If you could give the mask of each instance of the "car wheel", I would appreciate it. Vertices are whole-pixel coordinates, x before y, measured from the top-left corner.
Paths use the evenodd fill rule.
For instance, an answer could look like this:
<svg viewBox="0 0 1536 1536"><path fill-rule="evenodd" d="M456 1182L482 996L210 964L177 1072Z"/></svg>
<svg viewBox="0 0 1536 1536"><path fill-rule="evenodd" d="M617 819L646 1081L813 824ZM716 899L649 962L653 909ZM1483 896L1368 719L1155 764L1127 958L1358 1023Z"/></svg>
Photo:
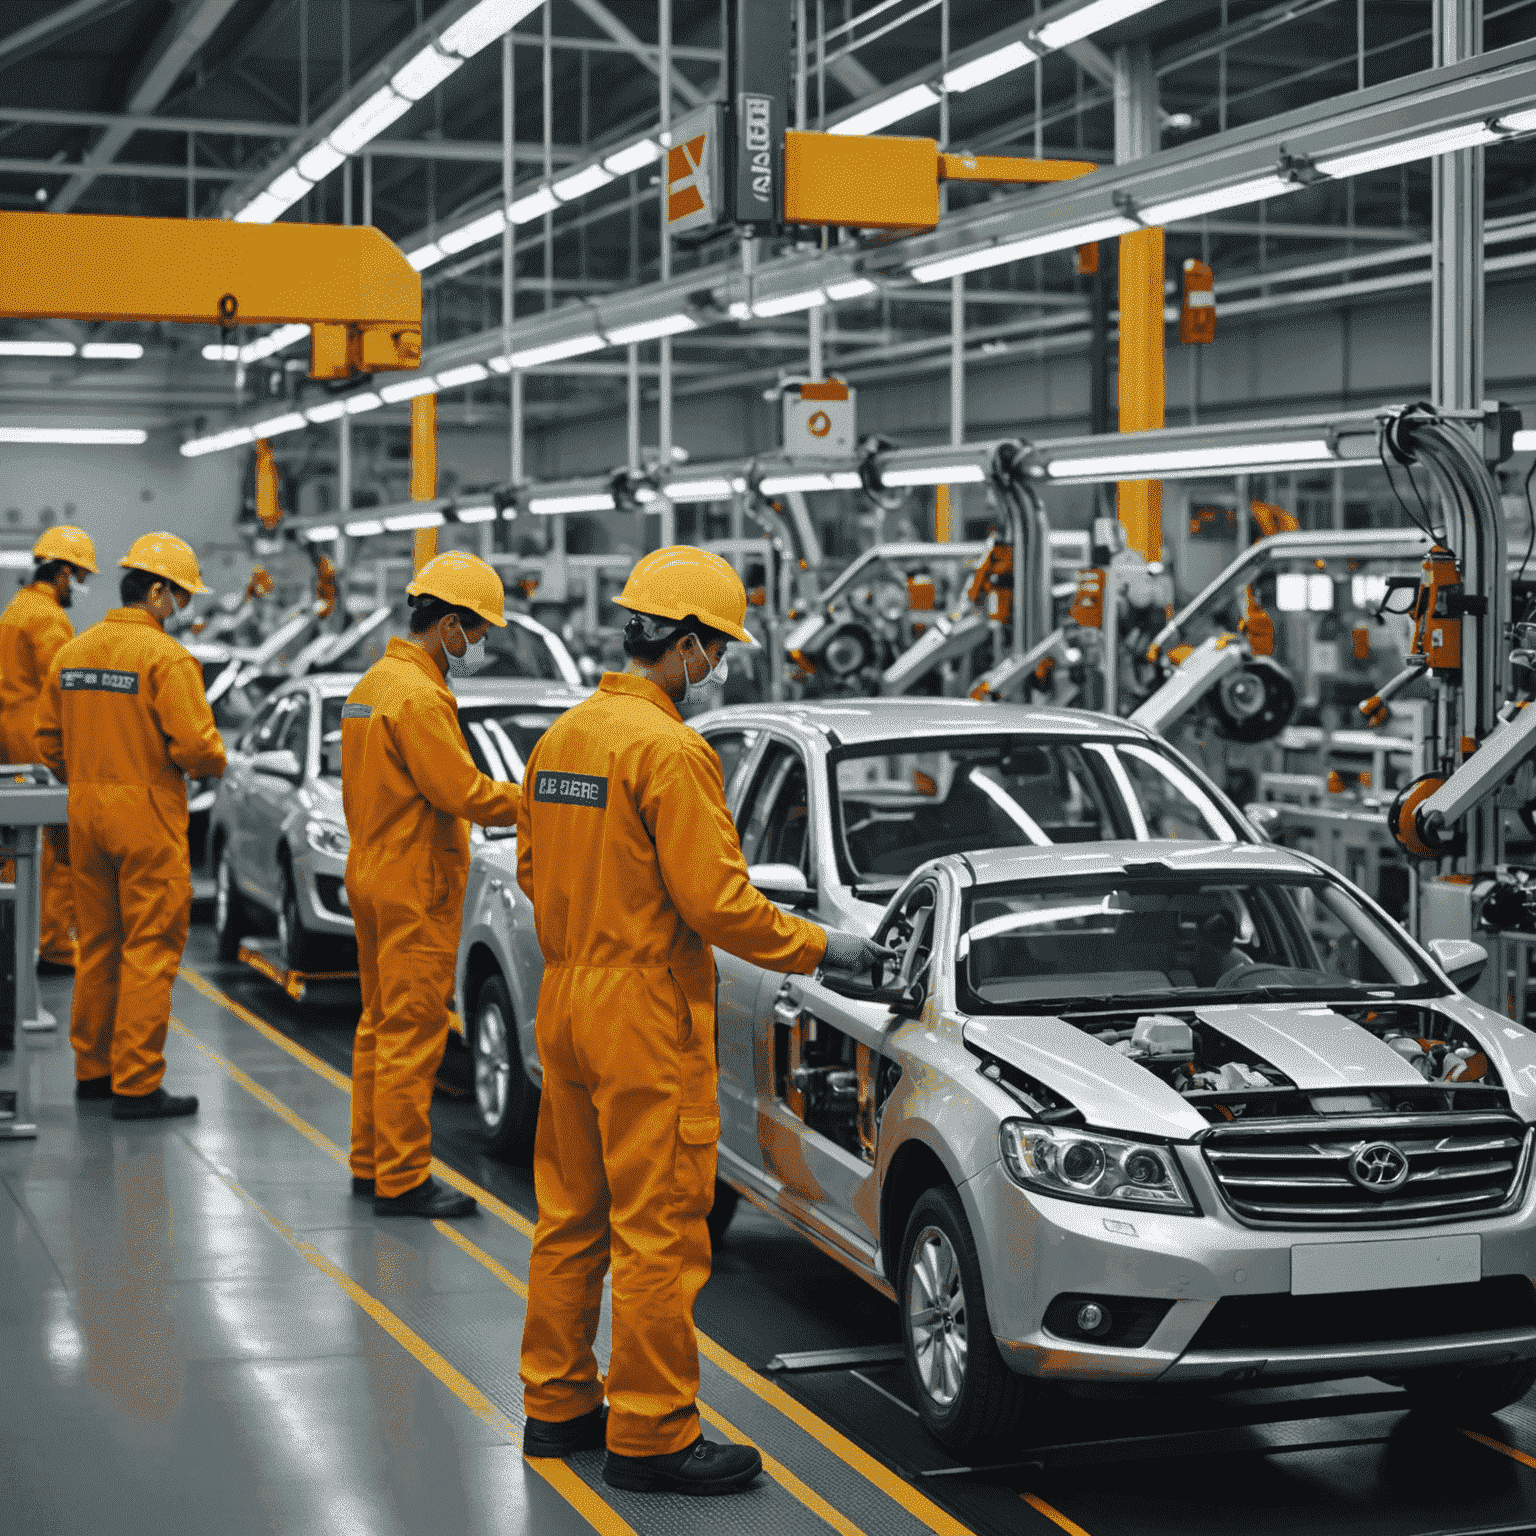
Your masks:
<svg viewBox="0 0 1536 1536"><path fill-rule="evenodd" d="M1519 1402L1536 1384L1536 1360L1497 1365L1427 1370L1406 1375L1393 1381L1406 1389L1410 1410L1454 1422L1481 1417Z"/></svg>
<svg viewBox="0 0 1536 1536"><path fill-rule="evenodd" d="M283 893L278 916L278 940L283 965L287 970L301 972L319 968L321 941L304 928L301 917L295 879L291 868L285 864Z"/></svg>
<svg viewBox="0 0 1536 1536"><path fill-rule="evenodd" d="M519 1049L515 1015L504 979L495 973L483 982L476 997L470 1043L472 1053L476 1111L490 1151L499 1156L523 1152L532 1144L538 1114L539 1092L528 1076Z"/></svg>
<svg viewBox="0 0 1536 1536"><path fill-rule="evenodd" d="M235 881L230 854L226 847L220 847L215 872L214 924L220 961L232 962L237 959L241 941L251 929L250 919Z"/></svg>
<svg viewBox="0 0 1536 1536"><path fill-rule="evenodd" d="M989 1449L1002 1439L1018 1419L1028 1384L1005 1364L993 1340L976 1249L958 1196L948 1187L935 1187L921 1195L908 1222L902 1250L898 1296L909 1376L923 1424L938 1442L954 1452L970 1454Z"/></svg>
<svg viewBox="0 0 1536 1536"><path fill-rule="evenodd" d="M714 1202L707 1219L712 1252L716 1252L721 1248L727 1228L736 1212L740 1199L738 1191L723 1180L716 1179Z"/></svg>

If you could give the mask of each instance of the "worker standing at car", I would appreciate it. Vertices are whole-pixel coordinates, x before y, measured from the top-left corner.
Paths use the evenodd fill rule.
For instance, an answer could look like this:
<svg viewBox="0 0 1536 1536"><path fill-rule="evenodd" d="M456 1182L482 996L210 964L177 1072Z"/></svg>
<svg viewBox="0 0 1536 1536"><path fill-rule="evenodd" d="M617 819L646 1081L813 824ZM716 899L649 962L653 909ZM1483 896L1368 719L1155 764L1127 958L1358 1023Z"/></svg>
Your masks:
<svg viewBox="0 0 1536 1536"><path fill-rule="evenodd" d="M373 1195L375 1215L438 1218L474 1213L475 1200L440 1186L431 1176L430 1106L436 1073L445 1049L469 857L468 823L510 827L518 820L519 790L481 774L468 752L446 677L470 677L485 665L488 628L505 626L503 583L492 567L471 554L449 551L428 561L407 588L411 611L409 639L394 638L350 694L342 712L342 774L344 810L350 841L345 884L356 931L363 1010L355 1035L352 1063L351 1168L355 1195Z"/></svg>
<svg viewBox="0 0 1536 1536"><path fill-rule="evenodd" d="M169 533L155 532L138 539L121 561L120 608L57 651L34 717L38 751L51 770L69 785L68 823L79 954L71 1017L78 1099L111 1098L117 1119L165 1118L196 1113L197 1097L170 1095L162 1086L171 991L188 935L192 898L186 777L222 777L226 764L224 748L204 691L200 664L164 627L168 618L206 589L191 546Z"/></svg>
<svg viewBox="0 0 1536 1536"><path fill-rule="evenodd" d="M526 1406L525 1456L558 1456L607 1444L606 1482L635 1491L726 1493L746 1488L762 1468L756 1449L704 1440L695 1402L700 1377L692 1306L711 1269L707 1219L714 1197L718 1124L712 945L771 970L809 974L824 961L853 970L890 953L860 936L831 932L782 911L752 887L725 800L719 758L678 713L725 680L727 640L747 642L744 586L729 564L712 553L675 545L639 561L616 602L633 613L624 630L627 671L603 675L597 693L556 721L531 751L518 827L518 881L532 901L545 966L535 1026L544 1075L533 1159L538 1206L521 1361ZM611 1256L614 1339L605 1385L592 1348Z"/></svg>
<svg viewBox="0 0 1536 1536"><path fill-rule="evenodd" d="M83 530L73 525L58 525L43 532L32 549L34 568L31 583L19 589L0 617L0 751L6 764L24 764L39 761L33 728L36 704L54 656L75 634L66 611L72 604L74 586L84 592L87 576L97 573L95 548ZM47 827L41 845L39 975L72 974L77 961L73 896L69 870L67 827Z"/></svg>

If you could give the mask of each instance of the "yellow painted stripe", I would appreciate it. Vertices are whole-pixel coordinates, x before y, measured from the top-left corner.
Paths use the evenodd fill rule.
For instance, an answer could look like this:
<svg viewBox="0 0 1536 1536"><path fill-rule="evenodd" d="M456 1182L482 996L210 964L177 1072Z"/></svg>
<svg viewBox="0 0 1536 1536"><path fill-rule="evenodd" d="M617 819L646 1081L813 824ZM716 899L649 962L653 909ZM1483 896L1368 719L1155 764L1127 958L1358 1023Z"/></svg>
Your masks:
<svg viewBox="0 0 1536 1536"><path fill-rule="evenodd" d="M488 1253L443 1220L434 1220L432 1226L443 1236L473 1258L522 1299L526 1301L528 1293L526 1284Z"/></svg>
<svg viewBox="0 0 1536 1536"><path fill-rule="evenodd" d="M1085 1529L1036 1495L1029 1493L1021 1494L1023 1501L1053 1523L1070 1536L1089 1536Z"/></svg>
<svg viewBox="0 0 1536 1536"><path fill-rule="evenodd" d="M864 1536L861 1530L781 1463L756 1446L762 1458L765 1471L809 1510L842 1536ZM750 1438L701 1400L697 1405L701 1417L737 1444L756 1445Z"/></svg>
<svg viewBox="0 0 1536 1536"><path fill-rule="evenodd" d="M729 1353L706 1335L698 1333L700 1353L785 1416L939 1536L973 1536L969 1529L774 1384Z"/></svg>
<svg viewBox="0 0 1536 1536"><path fill-rule="evenodd" d="M542 1475L602 1536L638 1536L633 1528L606 1503L565 1461L541 1458L529 1458L524 1465Z"/></svg>
<svg viewBox="0 0 1536 1536"><path fill-rule="evenodd" d="M1536 1469L1536 1458L1526 1453L1482 1433L1465 1429L1461 1432L1469 1438L1486 1446L1528 1467Z"/></svg>
<svg viewBox="0 0 1536 1536"><path fill-rule="evenodd" d="M534 1226L515 1209L481 1186L435 1158L431 1165L433 1174L444 1182L464 1193L472 1196L488 1211L529 1239L533 1236Z"/></svg>

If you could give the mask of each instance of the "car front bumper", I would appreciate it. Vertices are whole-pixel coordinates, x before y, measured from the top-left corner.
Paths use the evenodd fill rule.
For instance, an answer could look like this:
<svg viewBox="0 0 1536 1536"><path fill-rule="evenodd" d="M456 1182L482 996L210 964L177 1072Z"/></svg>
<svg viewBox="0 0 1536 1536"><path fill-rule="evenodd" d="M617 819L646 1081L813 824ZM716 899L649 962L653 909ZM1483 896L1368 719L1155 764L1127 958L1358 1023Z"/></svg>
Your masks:
<svg viewBox="0 0 1536 1536"><path fill-rule="evenodd" d="M345 876L346 859L315 850L306 844L292 851L291 860L302 925L310 933L334 937L355 938L355 927L350 911L346 909Z"/></svg>

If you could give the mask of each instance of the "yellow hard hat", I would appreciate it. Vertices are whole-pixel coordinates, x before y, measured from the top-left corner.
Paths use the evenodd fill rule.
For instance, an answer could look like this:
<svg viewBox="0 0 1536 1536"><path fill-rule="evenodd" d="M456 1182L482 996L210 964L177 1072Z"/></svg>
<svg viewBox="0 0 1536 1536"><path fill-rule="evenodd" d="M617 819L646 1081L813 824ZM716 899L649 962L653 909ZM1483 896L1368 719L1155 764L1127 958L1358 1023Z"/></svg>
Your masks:
<svg viewBox="0 0 1536 1536"><path fill-rule="evenodd" d="M429 595L454 606L470 610L496 627L505 627L505 593L501 578L491 566L476 556L462 551L448 551L434 557L423 566L406 590L408 596Z"/></svg>
<svg viewBox="0 0 1536 1536"><path fill-rule="evenodd" d="M96 555L93 542L83 530L73 525L57 525L45 531L36 542L32 551L33 559L39 562L61 560L93 574L97 574Z"/></svg>
<svg viewBox="0 0 1536 1536"><path fill-rule="evenodd" d="M211 591L202 582L198 561L190 545L180 538L167 532L159 531L146 534L134 542L119 564L124 568L142 571L165 579L193 594L203 594Z"/></svg>
<svg viewBox="0 0 1536 1536"><path fill-rule="evenodd" d="M655 551L636 563L616 604L634 612L677 621L693 616L707 625L749 645L756 642L743 624L747 603L745 587L733 567L718 555L687 545L674 545Z"/></svg>

